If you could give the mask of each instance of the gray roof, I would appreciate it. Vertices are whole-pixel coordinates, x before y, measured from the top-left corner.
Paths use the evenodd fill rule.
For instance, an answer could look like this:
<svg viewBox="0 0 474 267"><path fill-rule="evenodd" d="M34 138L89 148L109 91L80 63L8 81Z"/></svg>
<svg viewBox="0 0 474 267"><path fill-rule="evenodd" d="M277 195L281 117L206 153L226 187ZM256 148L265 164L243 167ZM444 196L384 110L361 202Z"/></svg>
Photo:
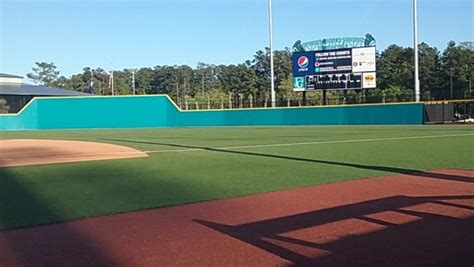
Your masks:
<svg viewBox="0 0 474 267"><path fill-rule="evenodd" d="M9 74L0 73L0 77L5 78L24 78L21 76L11 75Z"/></svg>
<svg viewBox="0 0 474 267"><path fill-rule="evenodd" d="M86 93L50 87L38 86L27 84L20 84L0 83L0 95L20 95L43 96L84 96L91 95Z"/></svg>

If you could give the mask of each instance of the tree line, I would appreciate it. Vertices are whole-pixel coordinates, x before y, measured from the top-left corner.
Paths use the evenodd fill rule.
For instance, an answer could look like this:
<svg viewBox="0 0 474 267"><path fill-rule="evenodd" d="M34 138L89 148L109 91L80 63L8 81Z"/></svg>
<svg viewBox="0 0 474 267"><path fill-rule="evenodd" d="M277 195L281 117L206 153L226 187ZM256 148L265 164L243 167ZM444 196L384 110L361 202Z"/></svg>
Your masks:
<svg viewBox="0 0 474 267"><path fill-rule="evenodd" d="M134 73L136 94L167 94L180 104L187 102L207 102L214 106L223 101L265 103L270 98L270 50L266 49L257 51L249 60L239 64L223 65L208 64L200 62L195 68L185 65L145 67L134 69L114 70L113 75L115 95L132 95L132 73ZM428 100L472 98L471 88L474 75L474 53L473 42L465 42L458 44L451 40L441 53L436 47L432 47L425 43L419 45L419 69L421 100ZM393 44L381 52L377 51L377 89L338 91L328 91L328 98L333 100L334 105L339 103L343 99L352 103L410 101L414 100L414 49ZM82 72L69 77L61 76L55 63L36 62L32 72L26 76L38 84L78 91L87 92L91 81L95 95L112 95L112 89L109 85L110 73L102 68L84 67ZM291 52L290 48L274 51L275 88L277 100L280 104L292 101L301 101L302 94L292 92L292 75ZM309 100L318 102L321 98L321 92L316 91L306 94Z"/></svg>

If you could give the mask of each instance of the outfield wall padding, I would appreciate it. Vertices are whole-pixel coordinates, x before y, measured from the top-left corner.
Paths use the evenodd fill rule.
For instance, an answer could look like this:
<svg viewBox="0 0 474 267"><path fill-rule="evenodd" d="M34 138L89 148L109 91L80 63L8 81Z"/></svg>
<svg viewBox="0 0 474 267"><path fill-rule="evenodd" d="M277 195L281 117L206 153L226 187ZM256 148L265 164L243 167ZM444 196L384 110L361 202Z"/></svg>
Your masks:
<svg viewBox="0 0 474 267"><path fill-rule="evenodd" d="M423 104L419 103L393 104L358 105L316 107L251 109L214 110L182 111L167 96L159 95L157 96L79 97L51 98L35 98L17 114L0 115L0 130L31 130L54 129L127 128L164 127L203 126L235 126L268 125L346 125L423 124Z"/></svg>

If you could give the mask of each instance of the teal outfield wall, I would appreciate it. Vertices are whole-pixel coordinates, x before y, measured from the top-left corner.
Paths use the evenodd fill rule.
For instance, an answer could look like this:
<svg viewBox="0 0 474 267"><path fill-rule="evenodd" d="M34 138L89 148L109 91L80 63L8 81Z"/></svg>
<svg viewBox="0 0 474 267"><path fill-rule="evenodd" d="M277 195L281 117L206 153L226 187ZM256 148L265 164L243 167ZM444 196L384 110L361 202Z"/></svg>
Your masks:
<svg viewBox="0 0 474 267"><path fill-rule="evenodd" d="M111 128L169 127L196 126L234 126L257 125L359 125L382 124L423 124L423 104L419 103L372 105L288 108L246 109L222 110L180 111L167 96L158 95L156 96L82 97L52 98L35 98L21 111L17 114L0 115L0 130L25 130L58 129Z"/></svg>

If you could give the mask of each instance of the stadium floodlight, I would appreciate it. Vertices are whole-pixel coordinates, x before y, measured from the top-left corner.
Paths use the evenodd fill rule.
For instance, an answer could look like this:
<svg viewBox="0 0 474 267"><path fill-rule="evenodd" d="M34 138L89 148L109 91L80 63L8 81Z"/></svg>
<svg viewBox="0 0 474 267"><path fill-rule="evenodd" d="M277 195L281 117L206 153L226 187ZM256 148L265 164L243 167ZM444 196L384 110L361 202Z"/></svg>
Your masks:
<svg viewBox="0 0 474 267"><path fill-rule="evenodd" d="M419 79L418 52L418 34L417 7L417 0L413 0L413 17L414 37L414 52L415 72L414 74L415 78L415 101L418 102L420 101L420 83Z"/></svg>
<svg viewBox="0 0 474 267"><path fill-rule="evenodd" d="M273 49L273 44L272 25L272 0L268 0L269 12L269 32L270 60L270 70L271 76L270 74L271 86L271 106L275 108L275 97L274 78L274 68Z"/></svg>

